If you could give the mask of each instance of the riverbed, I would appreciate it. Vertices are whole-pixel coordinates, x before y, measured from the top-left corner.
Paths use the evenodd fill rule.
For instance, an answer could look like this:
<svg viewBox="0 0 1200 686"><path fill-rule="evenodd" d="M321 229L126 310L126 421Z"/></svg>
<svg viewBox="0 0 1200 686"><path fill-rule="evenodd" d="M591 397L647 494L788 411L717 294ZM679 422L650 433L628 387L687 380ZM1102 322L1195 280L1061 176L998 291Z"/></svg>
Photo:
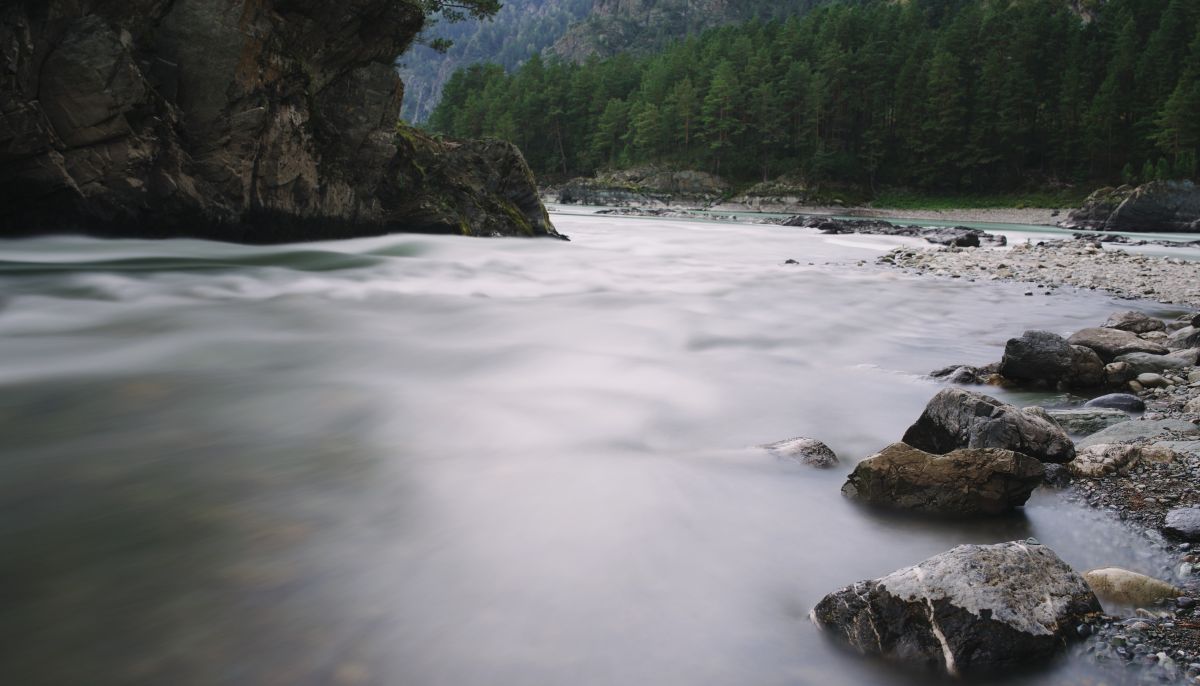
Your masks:
<svg viewBox="0 0 1200 686"><path fill-rule="evenodd" d="M875 266L876 258L909 239L827 235L776 226L558 215L554 222L573 242L405 236L264 248L181 240L154 242L51 237L0 245L0 437L0 570L6 603L0 618L0 682L18 684L276 684L533 685L918 684L929 680L845 653L819 635L806 616L822 595L859 579L879 576L957 545L1037 537L1079 570L1114 565L1155 574L1164 561L1120 524L1041 491L1020 516L981 522L935 522L867 511L843 499L838 490L853 464L897 439L940 386L923 375L948 364L994 362L1008 338L1032 327L1064 332L1097 324L1115 310L1157 307L1074 289L1031 300L1022 284L925 278ZM843 467L824 473L783 461L753 446L804 434L825 441L843 458ZM1031 684L1087 683L1094 667L1085 658L1070 657L1014 680ZM1064 402L1065 398L1006 394L1011 402Z"/></svg>

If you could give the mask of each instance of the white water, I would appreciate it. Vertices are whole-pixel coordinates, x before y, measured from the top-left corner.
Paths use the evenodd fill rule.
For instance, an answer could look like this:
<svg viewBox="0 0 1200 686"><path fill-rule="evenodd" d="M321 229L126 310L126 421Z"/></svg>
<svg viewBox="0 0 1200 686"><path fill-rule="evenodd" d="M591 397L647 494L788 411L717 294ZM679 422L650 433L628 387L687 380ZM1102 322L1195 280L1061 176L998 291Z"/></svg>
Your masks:
<svg viewBox="0 0 1200 686"><path fill-rule="evenodd" d="M877 577L958 544L1038 537L1079 569L1116 564L1153 573L1158 565L1122 527L1040 493L1021 516L993 521L936 523L865 511L843 500L838 490L852 464L898 438L938 387L921 375L949 363L997 360L1006 339L1030 327L1066 331L1093 324L1129 304L1088 292L1029 298L1020 285L917 278L873 267L873 259L902 239L821 235L779 227L558 215L555 222L573 243L406 236L281 248L254 248L189 241L147 242L52 238L0 245L0 437L0 573L9 596L0 631L0 683L126 684L662 685L923 683L927 681L840 651L822 639L805 617L820 596L858 579ZM751 446L800 434L825 440L843 457L844 467L819 473L774 458ZM1086 661L1068 658L1021 683L1071 683L1085 679Z"/></svg>

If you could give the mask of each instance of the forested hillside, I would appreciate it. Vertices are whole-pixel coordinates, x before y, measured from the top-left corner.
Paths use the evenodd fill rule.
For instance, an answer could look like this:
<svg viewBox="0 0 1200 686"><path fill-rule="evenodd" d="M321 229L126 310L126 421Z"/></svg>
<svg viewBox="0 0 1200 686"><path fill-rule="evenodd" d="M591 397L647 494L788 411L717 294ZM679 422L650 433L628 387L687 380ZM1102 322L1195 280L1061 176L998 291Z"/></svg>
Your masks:
<svg viewBox="0 0 1200 686"><path fill-rule="evenodd" d="M1063 0L980 1L922 0L837 3L782 22L757 22L714 29L647 57L623 54L582 64L534 59L510 76L500 67L476 65L453 76L430 126L452 136L494 136L517 142L538 172L567 175L650 162L714 171L738 180L764 179L786 174L810 180L962 191L1012 188L1033 182L1138 180L1158 176L1195 176L1200 126L1200 4L1192 0L1117 0L1088 4L1089 19Z"/></svg>
<svg viewBox="0 0 1200 686"><path fill-rule="evenodd" d="M492 19L457 22L437 22L423 37L426 44L416 45L406 54L400 66L400 72L407 88L401 117L410 122L424 122L437 105L445 82L458 68L479 62L492 62L511 70L523 63L530 55L539 53L555 43L566 31L568 27L586 15L591 8L593 0L505 0L501 9ZM451 41L451 47L442 53L427 45L436 41Z"/></svg>

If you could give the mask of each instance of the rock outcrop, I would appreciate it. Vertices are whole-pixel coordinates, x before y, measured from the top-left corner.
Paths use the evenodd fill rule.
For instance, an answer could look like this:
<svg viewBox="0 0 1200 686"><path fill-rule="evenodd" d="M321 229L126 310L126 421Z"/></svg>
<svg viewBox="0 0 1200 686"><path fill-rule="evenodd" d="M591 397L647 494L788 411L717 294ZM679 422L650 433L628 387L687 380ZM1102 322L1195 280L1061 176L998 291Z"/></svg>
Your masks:
<svg viewBox="0 0 1200 686"><path fill-rule="evenodd" d="M1200 232L1200 188L1190 181L1160 181L1146 184L1135 188L1128 186L1101 189L1092 194L1081 208L1070 213L1061 226L1074 229L1132 232Z"/></svg>
<svg viewBox="0 0 1200 686"><path fill-rule="evenodd" d="M576 178L555 189L548 190L546 194L549 200L565 204L624 207L708 206L729 191L729 184L719 177L706 172L682 170L667 170L650 167L632 169L600 173L595 178Z"/></svg>
<svg viewBox="0 0 1200 686"><path fill-rule="evenodd" d="M859 582L824 597L810 615L817 626L862 652L955 675L967 675L1028 666L1033 662L1048 659L1077 636L1075 630L1089 614L1101 611L1101 605L1083 579L1049 549L1033 541L962 546L879 579Z"/></svg>
<svg viewBox="0 0 1200 686"><path fill-rule="evenodd" d="M423 26L424 15L418 3L392 0L127 0L15 0L0 11L0 236L75 231L111 236L189 236L256 243L335 238L412 231L483 235L556 236L520 152L508 144L437 141L396 125L403 89L392 67Z"/></svg>
<svg viewBox="0 0 1200 686"><path fill-rule="evenodd" d="M892 445L858 465L842 489L843 495L872 505L947 515L989 515L1005 513L1023 505L1043 480L1045 469L1042 463L1030 457L1007 450L989 449L971 449L957 450L945 455L934 455L902 443Z"/></svg>
<svg viewBox="0 0 1200 686"><path fill-rule="evenodd" d="M1015 451L1046 462L1057 463L1068 463L1075 455L1074 445L1063 429L1052 421L1022 411L988 396L955 388L949 388L941 391L931 400L915 424L908 429L902 440L909 445L934 454L943 454L965 448L995 448Z"/></svg>

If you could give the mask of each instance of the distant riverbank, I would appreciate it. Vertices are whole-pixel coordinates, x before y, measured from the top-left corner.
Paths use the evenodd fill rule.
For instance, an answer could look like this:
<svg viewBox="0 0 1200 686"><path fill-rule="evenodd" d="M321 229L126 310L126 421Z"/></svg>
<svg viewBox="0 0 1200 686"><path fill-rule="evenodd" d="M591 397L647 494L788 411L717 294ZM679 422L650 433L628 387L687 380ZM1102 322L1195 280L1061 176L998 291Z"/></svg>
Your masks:
<svg viewBox="0 0 1200 686"><path fill-rule="evenodd" d="M955 222L1016 224L1040 226L1054 226L1063 216L1063 210L1042 208L1002 208L918 209L884 209L869 207L797 206L795 214L826 214L831 215L890 219L929 220Z"/></svg>

